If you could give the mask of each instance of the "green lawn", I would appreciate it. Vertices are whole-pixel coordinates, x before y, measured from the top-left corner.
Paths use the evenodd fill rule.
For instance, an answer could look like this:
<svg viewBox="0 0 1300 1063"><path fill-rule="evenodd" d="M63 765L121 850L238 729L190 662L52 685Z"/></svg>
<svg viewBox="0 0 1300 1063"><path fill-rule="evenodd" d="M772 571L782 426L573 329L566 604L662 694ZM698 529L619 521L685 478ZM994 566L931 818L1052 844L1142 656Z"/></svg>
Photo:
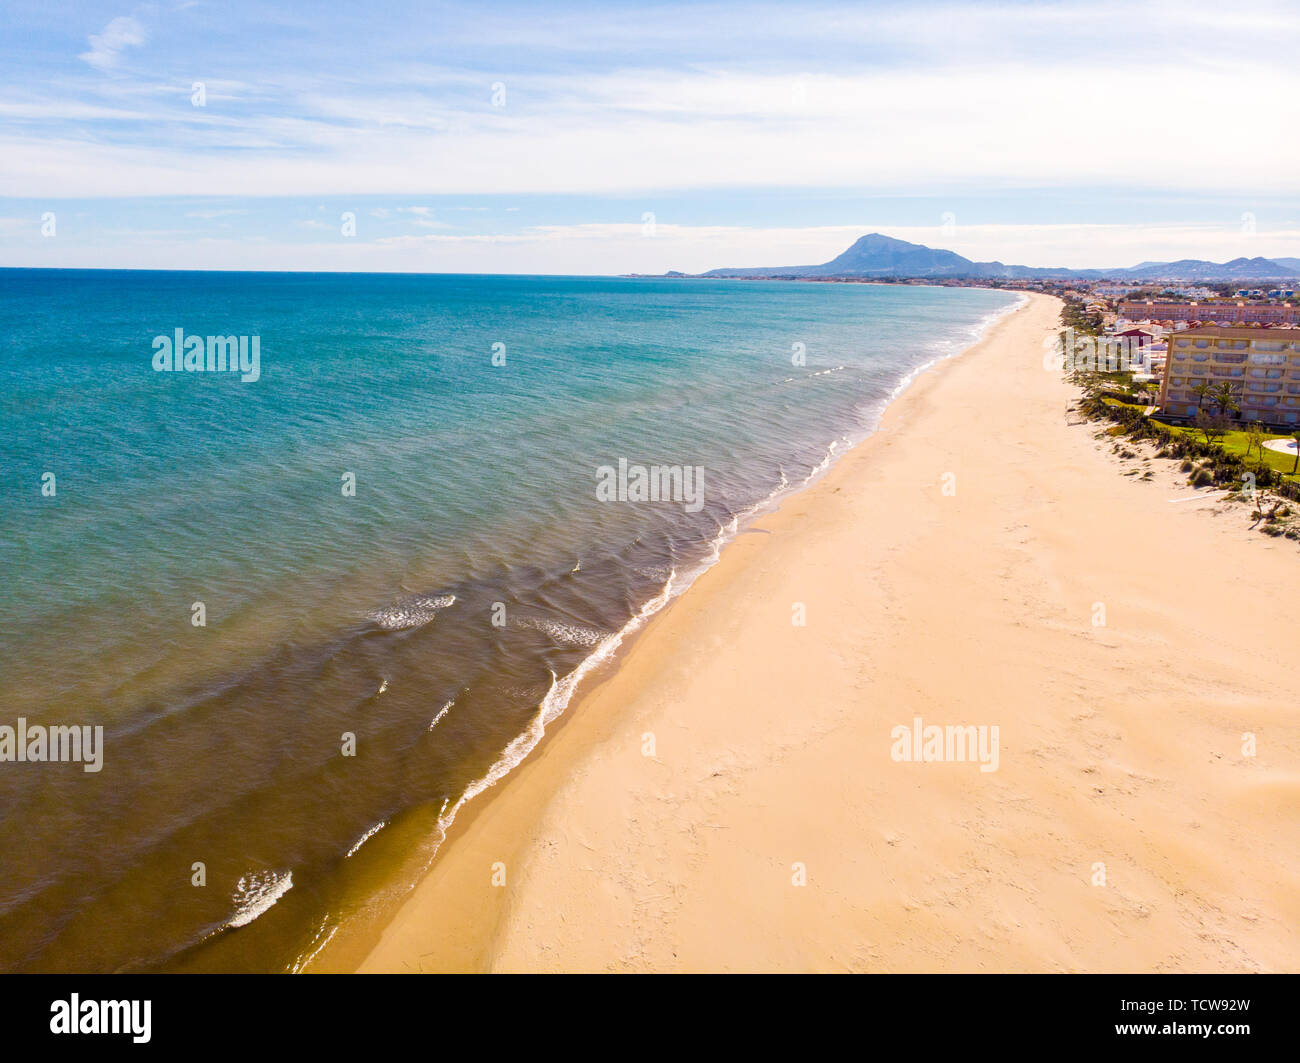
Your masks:
<svg viewBox="0 0 1300 1063"><path fill-rule="evenodd" d="M1300 476L1291 474L1295 463L1295 454L1287 454L1264 448L1264 460L1266 465L1293 481L1300 481ZM1234 430L1217 440L1226 452L1246 459L1247 443L1247 432ZM1131 374L1108 373L1095 375L1104 380L1108 386L1120 391L1131 385ZM1135 401L1122 401L1110 395L1105 395L1101 398L1106 405L1114 407L1127 407L1143 411L1147 408L1148 403ZM1185 433L1204 441L1204 434L1192 426L1177 426L1168 424L1157 415L1150 418L1173 431ZM1293 438L1286 434L1266 433L1265 440ZM1258 454L1252 449L1248 464L1253 465L1259 462ZM1111 433L1117 435L1124 434L1123 429ZM1206 405L1207 412L1214 410L1212 405Z"/></svg>
<svg viewBox="0 0 1300 1063"><path fill-rule="evenodd" d="M1264 453L1265 464L1292 480L1300 480L1300 478L1291 474L1295 463L1294 454L1286 454L1265 448ZM1247 432L1234 430L1228 432L1219 442L1227 453L1238 455L1245 459L1247 451ZM1203 440L1205 435L1193 427L1165 425L1173 431L1186 433ZM1290 435L1266 433L1264 439L1290 439ZM1253 464L1259 463L1258 452L1252 448L1248 463Z"/></svg>

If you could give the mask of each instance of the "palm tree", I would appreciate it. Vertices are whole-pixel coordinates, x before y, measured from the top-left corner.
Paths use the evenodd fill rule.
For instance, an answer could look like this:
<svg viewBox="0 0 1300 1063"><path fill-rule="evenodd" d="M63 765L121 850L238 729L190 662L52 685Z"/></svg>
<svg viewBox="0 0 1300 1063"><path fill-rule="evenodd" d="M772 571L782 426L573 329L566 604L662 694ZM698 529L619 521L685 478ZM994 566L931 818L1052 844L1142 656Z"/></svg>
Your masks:
<svg viewBox="0 0 1300 1063"><path fill-rule="evenodd" d="M1232 384L1227 381L1222 381L1213 391L1213 401L1219 408L1221 415L1226 416L1229 410L1240 412L1240 408Z"/></svg>
<svg viewBox="0 0 1300 1063"><path fill-rule="evenodd" d="M1296 475L1298 469L1300 469L1300 429L1292 433L1293 437L1296 441L1297 447L1296 460L1293 467L1292 476Z"/></svg>
<svg viewBox="0 0 1300 1063"><path fill-rule="evenodd" d="M1210 383L1202 383L1193 387L1192 391L1197 397L1197 407L1198 411L1202 408L1204 403L1209 396L1212 389Z"/></svg>

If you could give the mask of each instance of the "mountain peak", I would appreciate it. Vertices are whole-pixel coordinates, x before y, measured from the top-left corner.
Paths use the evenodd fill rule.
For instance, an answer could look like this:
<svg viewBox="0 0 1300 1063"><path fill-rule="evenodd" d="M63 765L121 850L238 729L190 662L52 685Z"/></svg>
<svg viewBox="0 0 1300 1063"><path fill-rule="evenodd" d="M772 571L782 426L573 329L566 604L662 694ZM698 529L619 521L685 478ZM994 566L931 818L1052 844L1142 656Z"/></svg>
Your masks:
<svg viewBox="0 0 1300 1063"><path fill-rule="evenodd" d="M879 249L890 248L911 249L925 246L912 243L876 232L874 232L858 238L848 250L863 249Z"/></svg>
<svg viewBox="0 0 1300 1063"><path fill-rule="evenodd" d="M1274 279L1300 275L1294 259L1276 261L1263 258L1240 258L1221 264L1194 259L1171 262L1144 262L1134 267L1108 270L1031 267L993 262L975 262L949 250L932 248L875 232L859 237L846 251L828 262L818 265L729 269L715 269L699 276L708 277L866 278L1065 279L1197 280Z"/></svg>

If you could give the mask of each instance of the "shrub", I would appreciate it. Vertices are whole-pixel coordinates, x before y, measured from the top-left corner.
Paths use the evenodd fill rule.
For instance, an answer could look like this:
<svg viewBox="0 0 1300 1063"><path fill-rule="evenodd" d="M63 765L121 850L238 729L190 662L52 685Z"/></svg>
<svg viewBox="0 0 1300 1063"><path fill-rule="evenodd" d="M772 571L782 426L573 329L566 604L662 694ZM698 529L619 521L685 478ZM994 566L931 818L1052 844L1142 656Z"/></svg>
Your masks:
<svg viewBox="0 0 1300 1063"><path fill-rule="evenodd" d="M1266 465L1251 466L1242 457L1228 454L1217 440L1207 441L1199 436L1179 431L1145 416L1140 408L1107 404L1102 397L1106 386L1103 380L1082 378L1076 373L1075 382L1087 389L1077 404L1078 411L1090 420L1110 422L1112 426L1097 433L1097 438L1128 436L1135 440L1150 440L1158 445L1157 456L1181 459L1180 469L1184 473L1193 473L1196 459L1206 459L1203 472L1212 482L1239 488L1241 474L1248 470L1253 472L1257 486L1270 488L1277 496L1300 503L1300 482L1289 480Z"/></svg>

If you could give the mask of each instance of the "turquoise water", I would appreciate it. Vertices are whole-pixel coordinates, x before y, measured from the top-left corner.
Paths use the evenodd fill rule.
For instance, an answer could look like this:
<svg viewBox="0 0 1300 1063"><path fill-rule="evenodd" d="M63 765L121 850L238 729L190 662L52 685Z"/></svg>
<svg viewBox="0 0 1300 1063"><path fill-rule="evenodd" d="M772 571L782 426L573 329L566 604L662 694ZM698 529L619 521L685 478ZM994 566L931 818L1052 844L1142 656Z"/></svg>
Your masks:
<svg viewBox="0 0 1300 1063"><path fill-rule="evenodd" d="M565 704L577 672L610 655L622 634L684 587L756 508L804 483L870 429L886 401L919 366L962 349L1015 294L971 289L800 283L579 278L0 270L0 462L6 488L0 518L0 720L104 726L104 768L0 762L0 969L289 969L350 920L364 920L426 864L455 809L522 757ZM154 338L184 334L256 337L260 374L155 371ZM703 470L700 500L599 501L597 470L620 462Z"/></svg>

